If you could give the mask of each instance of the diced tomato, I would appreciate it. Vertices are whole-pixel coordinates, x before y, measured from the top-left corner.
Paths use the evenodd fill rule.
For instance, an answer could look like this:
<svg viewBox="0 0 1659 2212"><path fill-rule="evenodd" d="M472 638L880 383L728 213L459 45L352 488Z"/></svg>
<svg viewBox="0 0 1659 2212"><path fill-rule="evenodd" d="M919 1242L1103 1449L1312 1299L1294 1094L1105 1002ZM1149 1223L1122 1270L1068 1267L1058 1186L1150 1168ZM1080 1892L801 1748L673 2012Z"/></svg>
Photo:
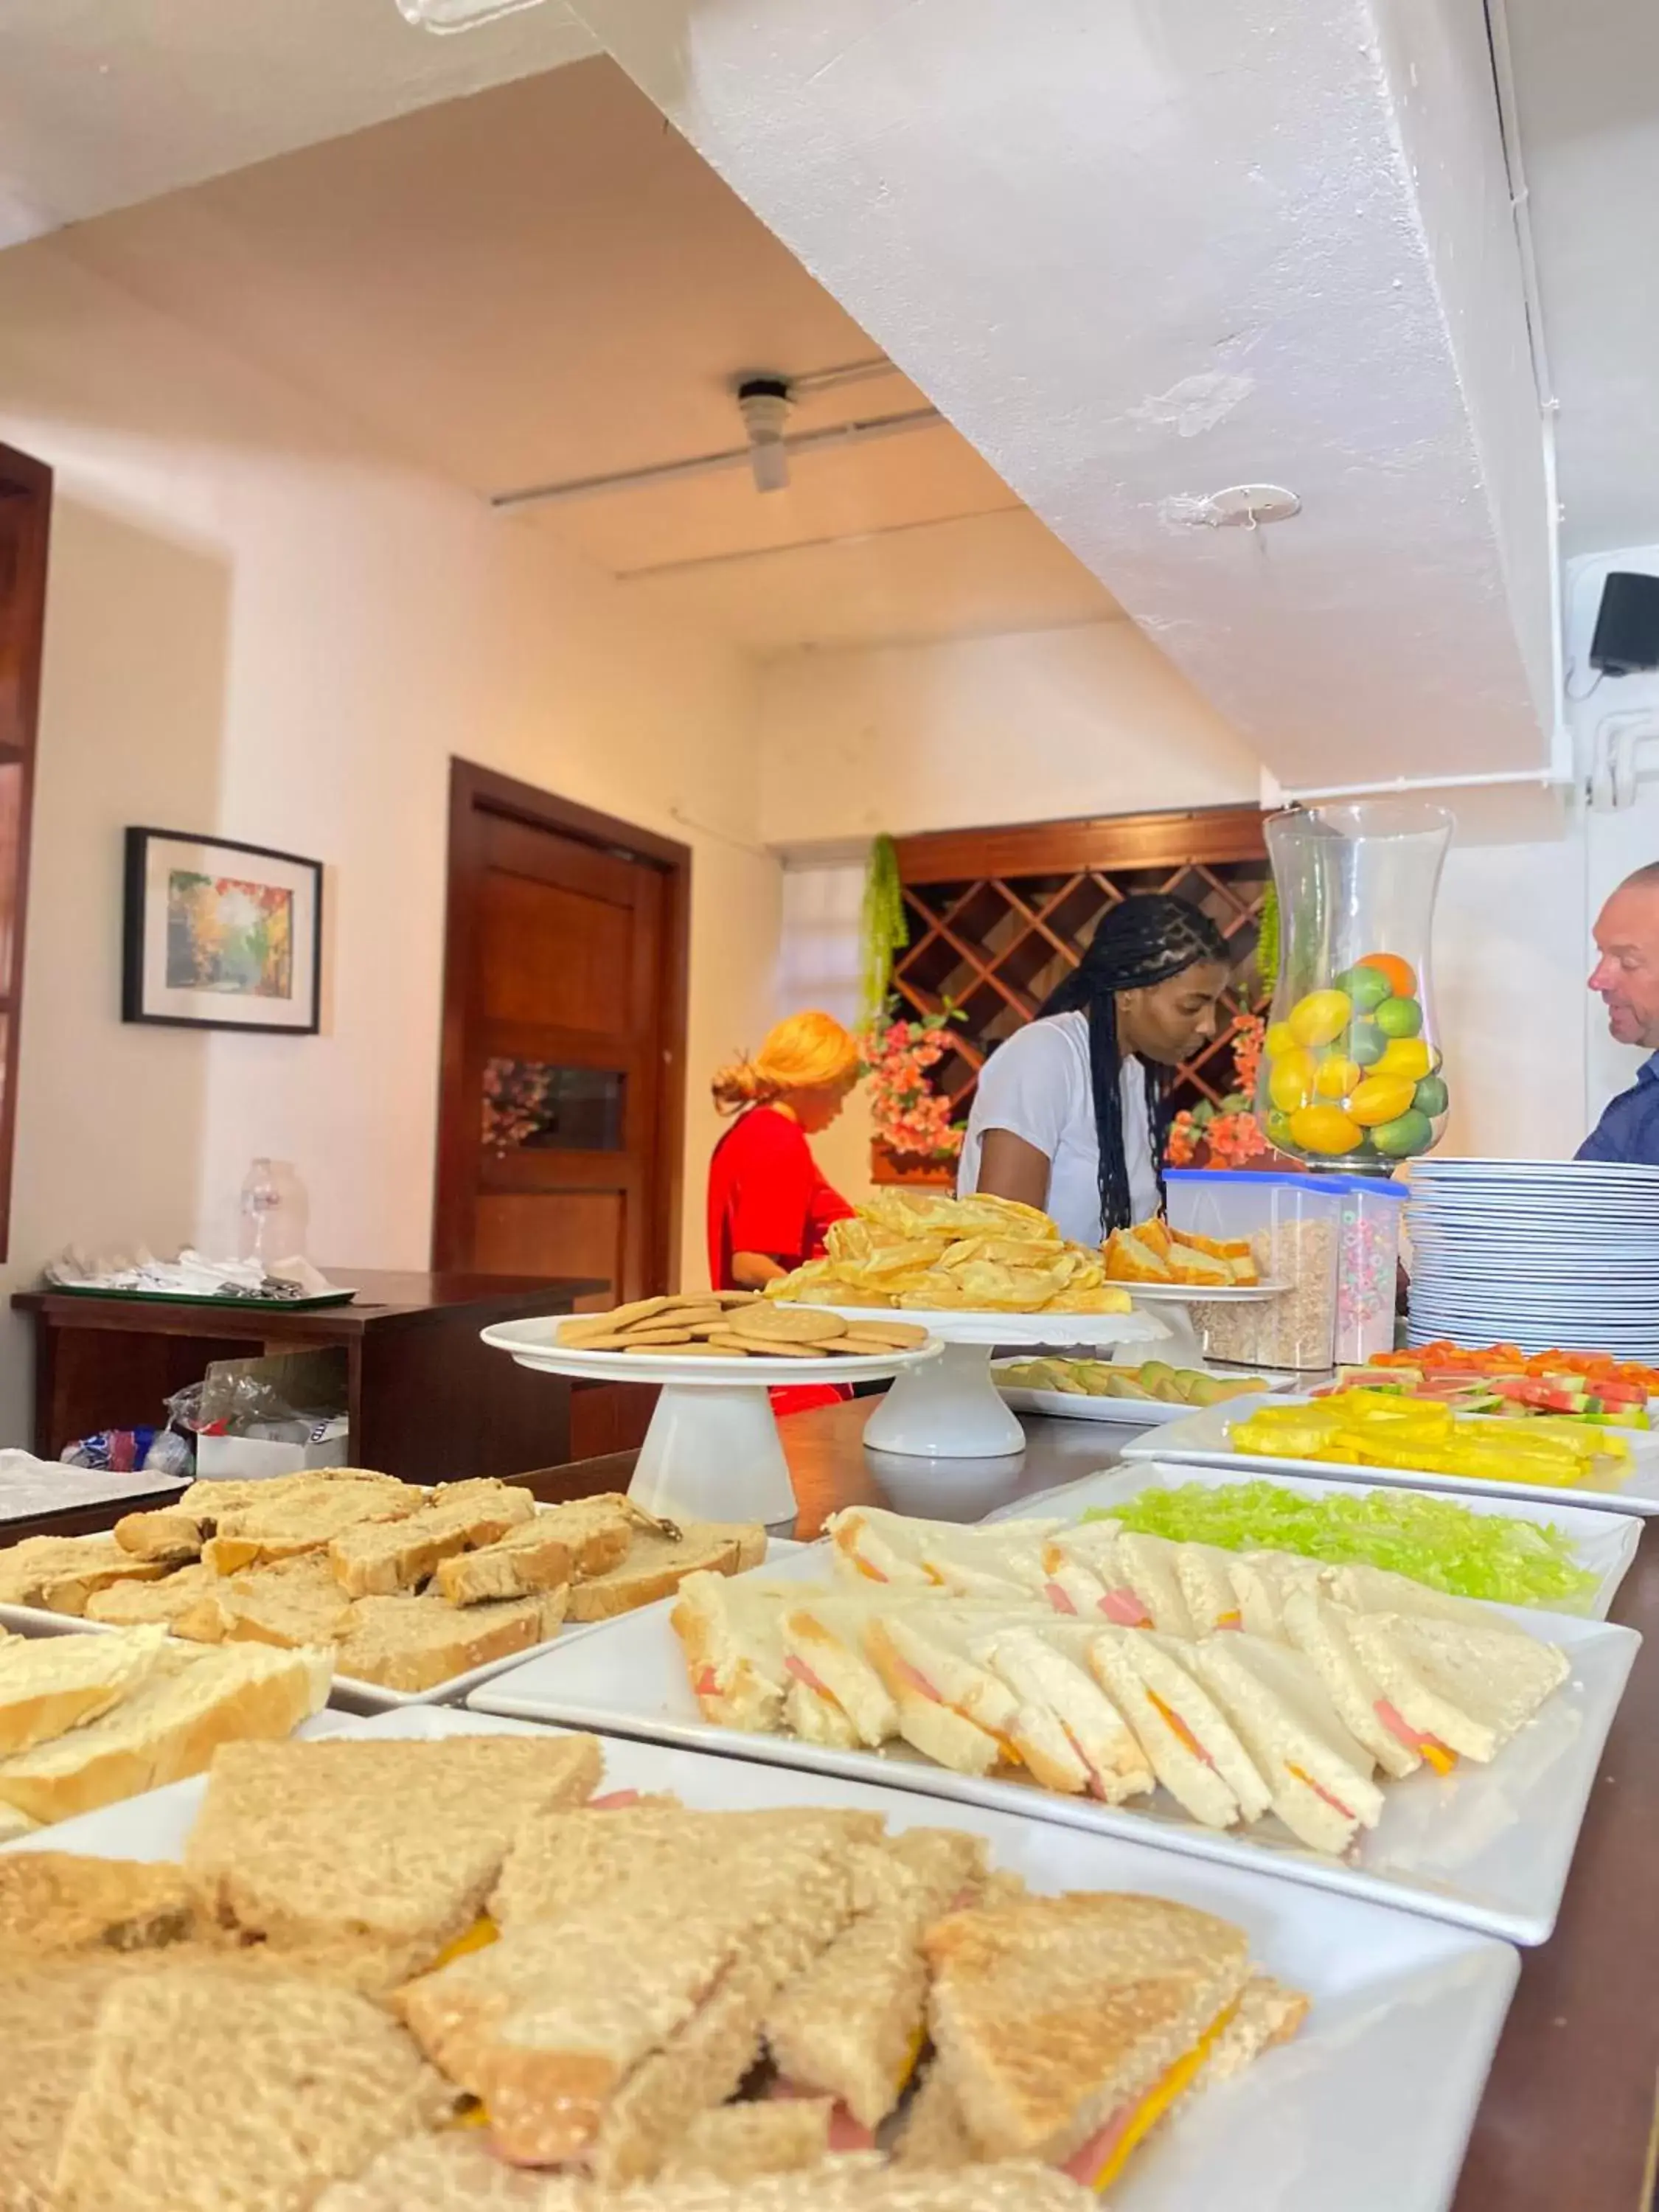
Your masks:
<svg viewBox="0 0 1659 2212"><path fill-rule="evenodd" d="M701 1698L712 1698L720 1694L718 1671L711 1665L704 1665L694 1676L692 1685L695 1694Z"/></svg>
<svg viewBox="0 0 1659 2212"><path fill-rule="evenodd" d="M1054 1611L1066 1614L1074 1615L1078 1609L1069 1595L1057 1583L1051 1581L1044 1584L1045 1592Z"/></svg>

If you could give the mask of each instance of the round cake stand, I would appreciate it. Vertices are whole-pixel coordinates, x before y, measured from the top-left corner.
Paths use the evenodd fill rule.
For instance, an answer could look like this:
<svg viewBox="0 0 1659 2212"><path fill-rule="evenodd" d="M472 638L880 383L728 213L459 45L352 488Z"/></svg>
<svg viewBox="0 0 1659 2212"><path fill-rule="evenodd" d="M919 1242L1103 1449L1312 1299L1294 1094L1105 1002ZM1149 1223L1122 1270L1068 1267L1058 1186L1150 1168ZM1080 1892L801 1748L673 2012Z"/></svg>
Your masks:
<svg viewBox="0 0 1659 2212"><path fill-rule="evenodd" d="M1017 1346L1101 1349L1126 1344L1161 1342L1169 1334L1163 1322L1148 1314L1036 1314L860 1310L839 1306L832 1309L847 1317L920 1324L944 1346L936 1359L902 1370L865 1426L864 1441L870 1449L887 1454L930 1459L1009 1458L1024 1450L1024 1432L997 1389L989 1368L994 1349Z"/></svg>
<svg viewBox="0 0 1659 2212"><path fill-rule="evenodd" d="M502 1323L482 1332L483 1340L527 1368L572 1378L659 1386L659 1396L627 1493L643 1510L666 1518L761 1522L775 1531L793 1526L798 1507L769 1394L774 1388L880 1380L917 1371L938 1359L941 1346L933 1341L915 1351L860 1358L690 1358L641 1353L582 1352L558 1345L556 1334L564 1316Z"/></svg>

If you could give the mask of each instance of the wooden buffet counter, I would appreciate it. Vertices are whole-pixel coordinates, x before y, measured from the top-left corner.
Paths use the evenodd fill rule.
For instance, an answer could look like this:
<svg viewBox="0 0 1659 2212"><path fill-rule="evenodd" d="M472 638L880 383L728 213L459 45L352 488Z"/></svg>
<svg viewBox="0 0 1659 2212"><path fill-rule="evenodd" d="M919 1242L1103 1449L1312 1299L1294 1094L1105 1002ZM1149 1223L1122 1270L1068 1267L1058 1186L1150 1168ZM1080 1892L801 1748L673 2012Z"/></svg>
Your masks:
<svg viewBox="0 0 1659 2212"><path fill-rule="evenodd" d="M1659 1525L1651 1521L1610 1615L1645 1637L1607 1744L1552 1942L1522 1954L1520 1981L1474 2127L1452 2212L1648 2212L1653 2200L1659 2070ZM861 1441L869 1402L854 1401L785 1419L781 1427L801 1509L797 1534L814 1536L826 1515L848 1504L878 1503L907 1513L966 1521L1100 1468L1135 1431L1074 1421L1027 1419L1028 1448L1021 1462L925 1463L867 1454ZM550 1503L627 1486L635 1455L626 1452L525 1475L522 1480ZM109 1524L116 1514L109 1508L6 1528L5 1542L27 1534ZM1411 2126L1409 2112L1385 2114L1386 2124Z"/></svg>

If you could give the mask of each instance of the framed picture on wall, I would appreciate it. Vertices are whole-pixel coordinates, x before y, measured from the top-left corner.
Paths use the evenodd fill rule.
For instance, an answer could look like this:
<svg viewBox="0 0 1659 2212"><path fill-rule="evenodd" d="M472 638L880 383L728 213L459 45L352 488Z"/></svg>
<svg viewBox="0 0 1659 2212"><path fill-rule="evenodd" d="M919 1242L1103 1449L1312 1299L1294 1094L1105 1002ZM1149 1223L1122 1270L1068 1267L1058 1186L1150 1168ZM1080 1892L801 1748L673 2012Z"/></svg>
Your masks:
<svg viewBox="0 0 1659 2212"><path fill-rule="evenodd" d="M126 830L123 1018L129 1022L313 1034L319 1030L322 915L322 863L222 838L137 827Z"/></svg>

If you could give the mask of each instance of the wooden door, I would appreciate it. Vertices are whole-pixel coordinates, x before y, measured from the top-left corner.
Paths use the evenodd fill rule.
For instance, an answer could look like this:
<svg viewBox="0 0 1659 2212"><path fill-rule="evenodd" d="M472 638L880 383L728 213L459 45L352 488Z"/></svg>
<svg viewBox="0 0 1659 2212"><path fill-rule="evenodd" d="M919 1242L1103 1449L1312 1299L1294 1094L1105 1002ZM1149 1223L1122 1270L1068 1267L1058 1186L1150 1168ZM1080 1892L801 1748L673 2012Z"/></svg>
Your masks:
<svg viewBox="0 0 1659 2212"><path fill-rule="evenodd" d="M670 1288L677 1277L689 854L684 848L458 762L453 772L445 1034L434 1265L488 1273L592 1276L605 1288L586 1303L598 1306ZM616 1449L643 1431L647 1392L580 1392L572 1408L574 1454Z"/></svg>

